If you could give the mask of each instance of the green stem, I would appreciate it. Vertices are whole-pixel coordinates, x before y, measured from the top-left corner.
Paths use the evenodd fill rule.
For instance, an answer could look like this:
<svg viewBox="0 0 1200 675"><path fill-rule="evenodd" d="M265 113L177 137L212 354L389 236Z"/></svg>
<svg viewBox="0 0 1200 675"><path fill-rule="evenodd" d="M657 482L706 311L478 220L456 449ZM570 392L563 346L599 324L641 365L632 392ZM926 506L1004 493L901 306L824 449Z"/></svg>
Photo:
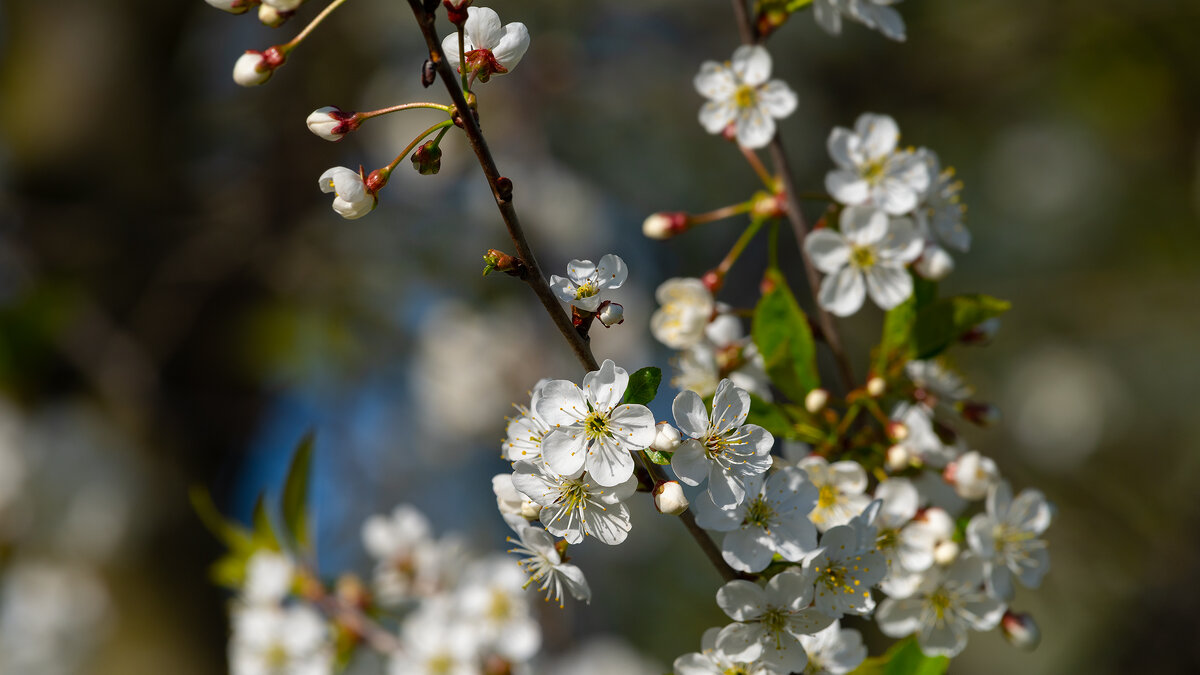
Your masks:
<svg viewBox="0 0 1200 675"><path fill-rule="evenodd" d="M448 114L451 114L451 106L429 102L414 102L389 107L367 112L355 113L361 122L371 118L398 111L414 109L433 109L440 110Z"/></svg>
<svg viewBox="0 0 1200 675"><path fill-rule="evenodd" d="M465 38L464 25L458 25L457 36L458 34L458 47L460 56L459 61L459 70L462 88L465 93L470 93L470 83L468 80L465 57Z"/></svg>
<svg viewBox="0 0 1200 675"><path fill-rule="evenodd" d="M280 51L285 54L289 52L297 46L322 22L338 7L346 2L346 0L334 0L323 10L302 30L290 41L279 47Z"/></svg>
<svg viewBox="0 0 1200 675"><path fill-rule="evenodd" d="M716 270L719 275L724 276L740 256L746 247L762 227L768 220L764 218L754 218L749 225L743 232L725 257L718 266Z"/></svg>
<svg viewBox="0 0 1200 675"><path fill-rule="evenodd" d="M409 145L384 169L385 173L390 174L402 160L406 158L410 152L412 152L417 145L428 136L439 129L443 130L443 135L448 128L453 125L453 121L447 120L434 125L424 131L411 141Z"/></svg>

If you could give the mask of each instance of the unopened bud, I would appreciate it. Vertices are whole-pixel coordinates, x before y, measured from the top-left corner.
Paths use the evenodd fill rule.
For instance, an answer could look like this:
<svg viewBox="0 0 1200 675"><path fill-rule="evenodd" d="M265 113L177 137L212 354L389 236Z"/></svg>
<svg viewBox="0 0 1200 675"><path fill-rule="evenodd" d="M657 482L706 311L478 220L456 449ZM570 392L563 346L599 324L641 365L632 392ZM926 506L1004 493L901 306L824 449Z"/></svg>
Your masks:
<svg viewBox="0 0 1200 675"><path fill-rule="evenodd" d="M1039 626L1028 613L1015 613L1010 610L1005 612L1001 622L1001 631L1008 642L1014 646L1027 651L1033 651L1040 643L1041 635Z"/></svg>
<svg viewBox="0 0 1200 675"><path fill-rule="evenodd" d="M817 414L826 407L829 399L829 392L821 388L815 388L806 394L804 402L805 409L811 414Z"/></svg>
<svg viewBox="0 0 1200 675"><path fill-rule="evenodd" d="M483 259L485 263L483 274L485 276L493 271L498 271L503 272L511 276L516 276L521 277L524 272L524 264L520 259L503 252L496 249L490 249L484 254Z"/></svg>
<svg viewBox="0 0 1200 675"><path fill-rule="evenodd" d="M442 156L442 152L436 143L436 140L431 140L424 143L417 148L411 156L411 160L415 169L422 175L432 175L437 174L440 170L440 161Z"/></svg>
<svg viewBox="0 0 1200 675"><path fill-rule="evenodd" d="M950 540L954 535L956 527L954 520L945 509L935 507L931 507L922 511L918 517L934 534L937 539L946 540Z"/></svg>
<svg viewBox="0 0 1200 675"><path fill-rule="evenodd" d="M471 4L472 0L443 0L443 4L447 12L447 19L453 24L457 26L462 24L467 20L468 14L468 8Z"/></svg>
<svg viewBox="0 0 1200 675"><path fill-rule="evenodd" d="M909 435L909 429L904 423L894 420L888 422L886 429L887 436L893 441L898 443L907 439Z"/></svg>
<svg viewBox="0 0 1200 675"><path fill-rule="evenodd" d="M689 219L688 214L681 212L663 212L653 214L645 219L643 223L643 235L649 238L660 240L671 238L687 230L689 226Z"/></svg>
<svg viewBox="0 0 1200 675"><path fill-rule="evenodd" d="M657 484L654 489L653 493L655 506L659 512L668 515L678 515L684 512L688 507L689 503L678 481L665 481Z"/></svg>
<svg viewBox="0 0 1200 675"><path fill-rule="evenodd" d="M715 294L723 287L725 277L724 273L718 270L709 270L700 277L700 280L709 291L710 293Z"/></svg>
<svg viewBox="0 0 1200 675"><path fill-rule="evenodd" d="M427 88L432 85L436 77L436 67L432 61L426 58L422 66L421 82L423 87Z"/></svg>
<svg viewBox="0 0 1200 675"><path fill-rule="evenodd" d="M905 446L900 444L896 444L888 448L885 460L886 468L893 473L901 471L909 467L911 463L911 454Z"/></svg>
<svg viewBox="0 0 1200 675"><path fill-rule="evenodd" d="M287 21L294 12L290 11L283 11L270 4L264 3L259 6L258 13L259 22L269 27L278 27Z"/></svg>
<svg viewBox="0 0 1200 675"><path fill-rule="evenodd" d="M927 246L922 255L913 266L916 272L921 276L930 280L941 280L950 274L954 269L954 263L952 257L942 248L935 246Z"/></svg>
<svg viewBox="0 0 1200 675"><path fill-rule="evenodd" d="M961 497L970 501L982 500L986 496L990 487L1001 479L999 472L994 461L976 451L971 451L964 454L946 467L943 476L945 480L953 485L956 493Z"/></svg>
<svg viewBox="0 0 1200 675"><path fill-rule="evenodd" d="M960 546L952 540L945 540L938 543L934 549L934 560L938 565L945 566L952 564L958 558L960 551Z"/></svg>
<svg viewBox="0 0 1200 675"><path fill-rule="evenodd" d="M253 7L259 4L260 0L205 0L209 5L215 8L234 14L240 14L244 13Z"/></svg>
<svg viewBox="0 0 1200 675"><path fill-rule="evenodd" d="M998 408L990 404L971 401L968 401L960 404L960 411L963 418L978 426L987 428L993 426L999 422L1001 418L1001 414Z"/></svg>
<svg viewBox="0 0 1200 675"><path fill-rule="evenodd" d="M1001 325L1001 320L997 317L993 317L982 322L973 327L960 337L960 341L965 344L976 345L985 345L990 343L997 333Z"/></svg>
<svg viewBox="0 0 1200 675"><path fill-rule="evenodd" d="M650 447L654 450L660 452L673 452L681 444L681 432L665 420L656 424L656 436Z"/></svg>
<svg viewBox="0 0 1200 675"><path fill-rule="evenodd" d="M311 132L319 137L329 141L340 141L345 135L358 127L357 116L353 113L345 112L335 106L325 106L314 111L307 117L306 122L307 126Z"/></svg>
<svg viewBox="0 0 1200 675"><path fill-rule="evenodd" d="M880 396L885 392L887 387L885 379L873 375L866 383L866 391L870 397L876 398Z"/></svg>
<svg viewBox="0 0 1200 675"><path fill-rule="evenodd" d="M269 80L275 70L285 62L286 54L277 47L271 47L261 52L252 50L247 51L234 63L233 78L238 85L250 87L262 84Z"/></svg>
<svg viewBox="0 0 1200 675"><path fill-rule="evenodd" d="M781 218L785 212L785 202L780 196L767 194L766 192L757 194L751 206L751 214L756 217L766 219Z"/></svg>
<svg viewBox="0 0 1200 675"><path fill-rule="evenodd" d="M623 323L623 306L618 303L609 301L605 301L597 308L597 318L606 328L615 325Z"/></svg>

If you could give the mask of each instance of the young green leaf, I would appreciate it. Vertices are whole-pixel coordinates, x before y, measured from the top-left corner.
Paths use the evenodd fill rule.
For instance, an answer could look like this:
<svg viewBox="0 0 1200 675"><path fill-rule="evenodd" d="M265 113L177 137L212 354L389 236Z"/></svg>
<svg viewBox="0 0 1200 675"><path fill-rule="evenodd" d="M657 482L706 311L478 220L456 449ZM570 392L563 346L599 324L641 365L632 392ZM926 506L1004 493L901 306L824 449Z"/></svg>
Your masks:
<svg viewBox="0 0 1200 675"><path fill-rule="evenodd" d="M884 655L868 659L849 675L943 675L949 667L950 659L946 657L928 657L921 650L914 638L908 638L893 645Z"/></svg>
<svg viewBox="0 0 1200 675"><path fill-rule="evenodd" d="M217 508L208 490L201 486L192 486L189 490L189 498L195 512L208 530L229 548L234 550L248 548L251 543L251 533L239 524L226 520Z"/></svg>
<svg viewBox="0 0 1200 675"><path fill-rule="evenodd" d="M771 289L763 295L756 307L752 323L752 337L765 361L765 368L774 385L792 401L803 401L806 393L820 385L815 358L815 345L807 319L778 269L769 269L764 277Z"/></svg>
<svg viewBox="0 0 1200 675"><path fill-rule="evenodd" d="M889 364L906 361L912 358L914 353L913 340L913 329L919 311L936 301L937 283L913 274L914 292L907 300L886 313L881 342L877 351L874 368L877 373L887 372Z"/></svg>
<svg viewBox="0 0 1200 675"><path fill-rule="evenodd" d="M927 359L938 355L979 323L1002 314L1012 306L1009 302L981 294L955 296L939 300L919 311L914 321L912 339L915 359Z"/></svg>
<svg viewBox="0 0 1200 675"><path fill-rule="evenodd" d="M285 534L302 549L307 548L311 541L308 525L307 505L309 482L315 439L314 433L310 431L303 436L295 451L286 478L281 499L281 509Z"/></svg>
<svg viewBox="0 0 1200 675"><path fill-rule="evenodd" d="M630 375L629 383L621 403L646 405L650 403L655 397L662 378L661 368L653 367L647 367L638 370Z"/></svg>
<svg viewBox="0 0 1200 675"><path fill-rule="evenodd" d="M643 451L648 459L652 462L659 465L668 465L670 464L673 453L669 452L661 452L648 448Z"/></svg>

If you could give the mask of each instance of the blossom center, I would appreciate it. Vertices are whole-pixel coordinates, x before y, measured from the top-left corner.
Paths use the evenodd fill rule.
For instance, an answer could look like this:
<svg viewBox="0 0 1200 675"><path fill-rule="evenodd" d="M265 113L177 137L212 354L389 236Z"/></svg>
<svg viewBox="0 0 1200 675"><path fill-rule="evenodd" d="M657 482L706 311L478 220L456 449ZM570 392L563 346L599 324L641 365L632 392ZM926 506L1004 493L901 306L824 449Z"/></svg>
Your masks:
<svg viewBox="0 0 1200 675"><path fill-rule="evenodd" d="M933 610L938 621L942 621L944 616L950 607L951 603L951 598L948 592L944 589L940 589L932 594L929 599L929 603Z"/></svg>
<svg viewBox="0 0 1200 675"><path fill-rule="evenodd" d="M861 269L869 268L875 265L876 261L876 255L874 249L869 246L865 246L853 245L851 252L851 261L854 266Z"/></svg>
<svg viewBox="0 0 1200 675"><path fill-rule="evenodd" d="M264 658L265 663L270 670L277 670L285 668L289 663L290 659L287 650L282 644L277 643L272 645L265 651Z"/></svg>
<svg viewBox="0 0 1200 675"><path fill-rule="evenodd" d="M824 485L819 488L818 503L818 507L823 508L828 508L836 504L838 495L835 487L831 485Z"/></svg>
<svg viewBox="0 0 1200 675"><path fill-rule="evenodd" d="M508 595L502 591L498 590L493 590L488 615L490 618L498 622L504 621L513 614L513 608Z"/></svg>
<svg viewBox="0 0 1200 675"><path fill-rule="evenodd" d="M767 529L771 519L775 514L774 510L765 499L760 496L755 498L749 503L744 520L745 525Z"/></svg>
<svg viewBox="0 0 1200 675"><path fill-rule="evenodd" d="M576 290L576 299L582 299L596 295L599 291L597 281L589 279L578 286Z"/></svg>
<svg viewBox="0 0 1200 675"><path fill-rule="evenodd" d="M565 481L560 491L560 495L557 501L566 505L568 509L585 508L589 499L588 492L589 484L577 479Z"/></svg>
<svg viewBox="0 0 1200 675"><path fill-rule="evenodd" d="M790 617L790 612L784 608L768 606L765 612L760 616L758 620L767 630L774 637L777 649L781 647L781 635L784 631Z"/></svg>
<svg viewBox="0 0 1200 675"><path fill-rule="evenodd" d="M734 94L735 105L739 108L746 108L754 106L757 101L757 95L755 89L749 85L743 84L737 88Z"/></svg>
<svg viewBox="0 0 1200 675"><path fill-rule="evenodd" d="M453 658L447 655L440 654L430 659L426 664L428 672L437 675L448 674L452 672L455 664Z"/></svg>
<svg viewBox="0 0 1200 675"><path fill-rule="evenodd" d="M585 418L585 430L586 434L589 439L595 439L603 437L611 437L612 435L608 428L608 420L601 412L592 412Z"/></svg>

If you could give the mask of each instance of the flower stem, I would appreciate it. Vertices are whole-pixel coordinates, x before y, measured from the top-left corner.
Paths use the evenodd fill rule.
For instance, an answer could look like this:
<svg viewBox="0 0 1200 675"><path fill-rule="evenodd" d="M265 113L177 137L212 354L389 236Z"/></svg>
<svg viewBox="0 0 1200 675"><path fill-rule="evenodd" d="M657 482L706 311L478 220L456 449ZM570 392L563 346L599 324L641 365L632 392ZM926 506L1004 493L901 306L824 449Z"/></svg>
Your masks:
<svg viewBox="0 0 1200 675"><path fill-rule="evenodd" d="M408 146L386 167L386 172L390 174L402 160L406 158L421 141L435 131L442 130L442 134L438 137L439 142L441 137L449 127L453 125L453 121L447 120L432 126L424 131L412 140Z"/></svg>
<svg viewBox="0 0 1200 675"><path fill-rule="evenodd" d="M778 191L778 181L772 177L754 150L739 146L739 147L747 161L763 183L766 188L773 193Z"/></svg>
<svg viewBox="0 0 1200 675"><path fill-rule="evenodd" d="M289 52L297 46L322 22L336 9L347 0L334 0L324 9L303 29L290 41L280 46L280 50L285 53Z"/></svg>
<svg viewBox="0 0 1200 675"><path fill-rule="evenodd" d="M755 217L735 242L725 257L719 264L716 269L718 275L725 276L729 270L737 260L751 241L766 222L767 218Z"/></svg>
<svg viewBox="0 0 1200 675"><path fill-rule="evenodd" d="M356 115L361 122L371 118L398 111L414 109L438 109L450 115L451 110L451 106L428 102L414 102L389 107L367 112L356 113Z"/></svg>
<svg viewBox="0 0 1200 675"><path fill-rule="evenodd" d="M470 92L470 83L468 79L465 58L465 32L464 28L465 24L458 26L457 35L458 39L459 61L459 71L461 79L461 83L462 89L466 92Z"/></svg>
<svg viewBox="0 0 1200 675"><path fill-rule="evenodd" d="M571 347L580 363L588 371L599 370L599 365L591 351L589 342L575 330L570 318L550 289L526 237L512 202L511 181L502 177L474 115L464 113L461 118L467 138L493 191L493 196L517 252L528 272L523 279L535 294L561 334ZM420 0L408 0L429 49L430 58L457 108L461 111L470 111L463 90L451 68L446 62L435 27L436 15L425 11ZM697 525L690 511L685 511L679 517L715 568L727 581L744 577L726 563L709 535ZM661 466L643 460L639 470L639 479L649 475L650 485L667 478Z"/></svg>
<svg viewBox="0 0 1200 675"><path fill-rule="evenodd" d="M731 217L738 214L747 213L752 210L755 200L752 199L745 202L722 207L705 213L699 214L689 215L688 220L690 224L695 225L702 224Z"/></svg>

